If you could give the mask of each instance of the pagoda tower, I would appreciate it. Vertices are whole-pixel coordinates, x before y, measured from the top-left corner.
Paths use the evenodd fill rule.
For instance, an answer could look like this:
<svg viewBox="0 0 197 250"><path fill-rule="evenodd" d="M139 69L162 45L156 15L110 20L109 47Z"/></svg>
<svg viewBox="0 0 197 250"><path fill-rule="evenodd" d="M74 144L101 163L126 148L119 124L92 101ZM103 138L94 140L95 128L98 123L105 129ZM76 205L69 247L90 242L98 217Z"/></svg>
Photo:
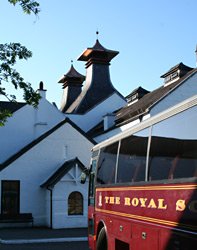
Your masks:
<svg viewBox="0 0 197 250"><path fill-rule="evenodd" d="M69 71L60 79L58 83L62 83L63 92L60 109L64 114L70 106L77 98L80 94L82 90L82 84L85 79L85 76L84 76L78 72L76 70L73 65L72 63Z"/></svg>
<svg viewBox="0 0 197 250"><path fill-rule="evenodd" d="M87 48L80 56L77 60L86 62L86 82L83 89L81 93L77 98L67 110L66 112L68 113L83 114L101 102L106 99L115 92L121 95L113 86L110 79L110 74L109 69L110 61L120 52L116 51L107 49L101 45L97 38L95 45L91 48Z"/></svg>

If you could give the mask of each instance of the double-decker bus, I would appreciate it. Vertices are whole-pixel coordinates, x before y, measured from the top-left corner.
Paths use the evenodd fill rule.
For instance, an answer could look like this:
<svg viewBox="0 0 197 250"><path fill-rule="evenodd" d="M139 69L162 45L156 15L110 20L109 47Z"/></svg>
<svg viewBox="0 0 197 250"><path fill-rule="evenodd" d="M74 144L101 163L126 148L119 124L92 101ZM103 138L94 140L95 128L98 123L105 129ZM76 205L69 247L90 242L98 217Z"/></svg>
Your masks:
<svg viewBox="0 0 197 250"><path fill-rule="evenodd" d="M91 166L89 172L89 201L88 222L89 234L88 236L90 249L95 250L193 250L197 249L197 194L196 190L197 186L197 95L145 121L95 146L92 152Z"/></svg>

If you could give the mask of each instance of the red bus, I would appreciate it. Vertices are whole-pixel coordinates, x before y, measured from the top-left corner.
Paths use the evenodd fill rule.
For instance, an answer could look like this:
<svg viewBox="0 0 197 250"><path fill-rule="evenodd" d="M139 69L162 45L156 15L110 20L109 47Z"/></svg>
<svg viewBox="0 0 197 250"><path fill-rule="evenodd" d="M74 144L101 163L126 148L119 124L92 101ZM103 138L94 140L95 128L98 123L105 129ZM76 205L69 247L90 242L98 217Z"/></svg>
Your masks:
<svg viewBox="0 0 197 250"><path fill-rule="evenodd" d="M89 199L88 224L89 234L88 236L90 249L95 250L193 250L197 249L197 194L196 190L197 186L197 96L196 96L143 122L95 146L92 153L91 166L89 172Z"/></svg>

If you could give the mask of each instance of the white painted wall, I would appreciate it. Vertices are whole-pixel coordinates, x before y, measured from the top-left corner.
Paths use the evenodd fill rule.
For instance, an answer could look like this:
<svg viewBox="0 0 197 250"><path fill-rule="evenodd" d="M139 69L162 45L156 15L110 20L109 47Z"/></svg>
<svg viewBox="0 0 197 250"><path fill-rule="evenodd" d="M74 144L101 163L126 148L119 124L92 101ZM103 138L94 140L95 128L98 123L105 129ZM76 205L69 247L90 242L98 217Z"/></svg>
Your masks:
<svg viewBox="0 0 197 250"><path fill-rule="evenodd" d="M182 84L171 93L169 94L154 106L152 108L150 112L151 117L152 116L161 112L187 99L197 94L197 72L196 72L182 83Z"/></svg>
<svg viewBox="0 0 197 250"><path fill-rule="evenodd" d="M0 180L20 180L20 213L32 213L34 218L34 226L48 225L49 221L48 216L48 197L46 194L47 190L39 186L46 181L65 161L73 158L78 157L83 164L88 167L90 159L91 151L93 144L89 141L68 123L66 123L31 149L0 172ZM65 145L67 145L67 152L65 155ZM1 189L0 194L1 196Z"/></svg>
<svg viewBox="0 0 197 250"><path fill-rule="evenodd" d="M86 132L92 128L96 125L101 121L103 120L103 115L104 117L107 113L111 113L118 109L122 107L126 104L126 101L122 98L116 93L114 93L108 98L96 106L88 112L82 115L66 114L67 118L68 117L75 123L83 130Z"/></svg>
<svg viewBox="0 0 197 250"><path fill-rule="evenodd" d="M4 162L4 161L17 152L26 145L50 129L64 119L64 115L53 105L46 100L42 98L37 109L36 109L29 105L26 105L20 109L15 112L11 118L9 118L5 126L0 127L0 131L1 145L3 145L0 150L0 163Z"/></svg>
<svg viewBox="0 0 197 250"><path fill-rule="evenodd" d="M69 171L69 173L62 178L61 181L56 184L53 190L53 228L57 229L58 228L74 228L87 227L87 223L88 201L88 181L87 179L85 184L80 184L81 169L77 167L75 169L75 167ZM82 193L83 199L83 215L68 215L68 198L71 193L76 191Z"/></svg>

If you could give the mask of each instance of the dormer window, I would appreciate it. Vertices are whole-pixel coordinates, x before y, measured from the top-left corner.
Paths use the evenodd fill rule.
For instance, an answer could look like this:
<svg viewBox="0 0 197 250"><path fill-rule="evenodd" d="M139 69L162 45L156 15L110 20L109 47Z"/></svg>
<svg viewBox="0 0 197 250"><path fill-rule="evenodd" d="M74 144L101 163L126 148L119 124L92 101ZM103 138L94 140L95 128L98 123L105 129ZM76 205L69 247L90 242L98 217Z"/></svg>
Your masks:
<svg viewBox="0 0 197 250"><path fill-rule="evenodd" d="M174 82L174 81L179 79L180 78L179 75L179 70L165 77L164 81L165 85L169 83L170 81L170 83Z"/></svg>
<svg viewBox="0 0 197 250"><path fill-rule="evenodd" d="M176 81L182 77L194 68L191 68L187 66L182 63L180 63L178 64L170 69L170 70L160 77L163 78L164 78L164 86L166 86Z"/></svg>
<svg viewBox="0 0 197 250"><path fill-rule="evenodd" d="M134 90L127 96L126 97L128 105L130 105L136 102L149 92L148 90L141 88L143 87L139 87Z"/></svg>

